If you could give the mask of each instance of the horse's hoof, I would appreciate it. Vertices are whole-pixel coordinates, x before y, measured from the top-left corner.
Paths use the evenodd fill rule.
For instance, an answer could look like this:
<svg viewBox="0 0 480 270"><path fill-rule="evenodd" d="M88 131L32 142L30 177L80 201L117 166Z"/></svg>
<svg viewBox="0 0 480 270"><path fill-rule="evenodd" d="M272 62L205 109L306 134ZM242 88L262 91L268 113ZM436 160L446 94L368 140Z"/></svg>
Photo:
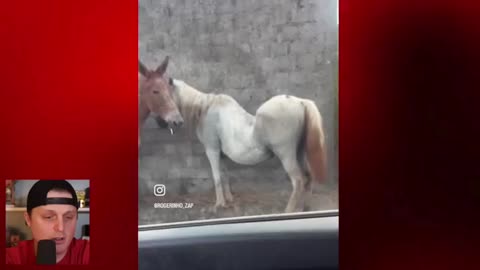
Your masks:
<svg viewBox="0 0 480 270"><path fill-rule="evenodd" d="M226 196L226 201L229 203L233 203L234 199L233 195L231 194L226 194L225 198Z"/></svg>
<svg viewBox="0 0 480 270"><path fill-rule="evenodd" d="M293 207L287 206L285 210L285 213L293 213L297 212L295 208Z"/></svg>
<svg viewBox="0 0 480 270"><path fill-rule="evenodd" d="M234 213L238 216L242 215L242 213L241 208L237 205L233 204L233 209Z"/></svg>
<svg viewBox="0 0 480 270"><path fill-rule="evenodd" d="M219 209L225 209L229 206L225 203L221 203L219 204L215 204L214 208L213 206L213 212L216 214L217 213Z"/></svg>

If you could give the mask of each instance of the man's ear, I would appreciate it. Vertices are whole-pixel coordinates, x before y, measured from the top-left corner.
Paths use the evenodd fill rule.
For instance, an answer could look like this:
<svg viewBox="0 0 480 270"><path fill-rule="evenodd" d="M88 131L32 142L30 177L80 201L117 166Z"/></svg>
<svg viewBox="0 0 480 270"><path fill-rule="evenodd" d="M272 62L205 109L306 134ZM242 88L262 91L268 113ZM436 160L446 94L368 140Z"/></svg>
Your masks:
<svg viewBox="0 0 480 270"><path fill-rule="evenodd" d="M24 217L26 226L30 227L31 225L31 220L29 215L28 212L24 212Z"/></svg>

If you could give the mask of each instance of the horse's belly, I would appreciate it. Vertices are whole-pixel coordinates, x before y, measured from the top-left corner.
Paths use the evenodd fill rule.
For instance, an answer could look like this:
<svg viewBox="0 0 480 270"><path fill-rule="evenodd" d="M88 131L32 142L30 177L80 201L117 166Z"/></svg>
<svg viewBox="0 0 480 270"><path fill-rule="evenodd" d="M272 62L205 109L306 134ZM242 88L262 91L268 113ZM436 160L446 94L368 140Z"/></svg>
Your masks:
<svg viewBox="0 0 480 270"><path fill-rule="evenodd" d="M246 165L254 165L271 158L273 157L273 154L265 148L251 148L246 151L238 151L227 149L223 150L224 154L228 156L231 160L239 164Z"/></svg>

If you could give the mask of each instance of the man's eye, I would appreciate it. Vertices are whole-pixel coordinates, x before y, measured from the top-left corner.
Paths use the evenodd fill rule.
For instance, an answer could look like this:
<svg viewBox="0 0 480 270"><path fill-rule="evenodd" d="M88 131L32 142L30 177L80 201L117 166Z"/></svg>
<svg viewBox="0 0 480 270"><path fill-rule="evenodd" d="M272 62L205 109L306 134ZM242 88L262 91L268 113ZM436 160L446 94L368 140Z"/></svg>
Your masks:
<svg viewBox="0 0 480 270"><path fill-rule="evenodd" d="M159 94L159 91L155 91L157 90L153 91L154 94Z"/></svg>
<svg viewBox="0 0 480 270"><path fill-rule="evenodd" d="M44 219L51 220L49 219L53 219L53 216L44 216Z"/></svg>
<svg viewBox="0 0 480 270"><path fill-rule="evenodd" d="M71 220L75 217L71 216L66 216L67 221L68 220Z"/></svg>

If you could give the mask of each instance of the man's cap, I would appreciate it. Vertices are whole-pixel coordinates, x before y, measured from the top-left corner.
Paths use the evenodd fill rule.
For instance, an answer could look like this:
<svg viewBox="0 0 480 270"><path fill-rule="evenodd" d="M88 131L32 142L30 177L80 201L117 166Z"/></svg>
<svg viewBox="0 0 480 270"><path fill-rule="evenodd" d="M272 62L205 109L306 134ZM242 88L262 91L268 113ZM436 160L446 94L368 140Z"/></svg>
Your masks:
<svg viewBox="0 0 480 270"><path fill-rule="evenodd" d="M65 180L39 180L33 185L28 194L27 199L27 211L30 212L34 208L40 206L52 204L65 204L75 206L78 210L79 206L77 196L75 191L71 184ZM65 197L65 198L60 197L54 198L47 198L47 193L52 190L60 190L68 192L72 195L72 198Z"/></svg>

